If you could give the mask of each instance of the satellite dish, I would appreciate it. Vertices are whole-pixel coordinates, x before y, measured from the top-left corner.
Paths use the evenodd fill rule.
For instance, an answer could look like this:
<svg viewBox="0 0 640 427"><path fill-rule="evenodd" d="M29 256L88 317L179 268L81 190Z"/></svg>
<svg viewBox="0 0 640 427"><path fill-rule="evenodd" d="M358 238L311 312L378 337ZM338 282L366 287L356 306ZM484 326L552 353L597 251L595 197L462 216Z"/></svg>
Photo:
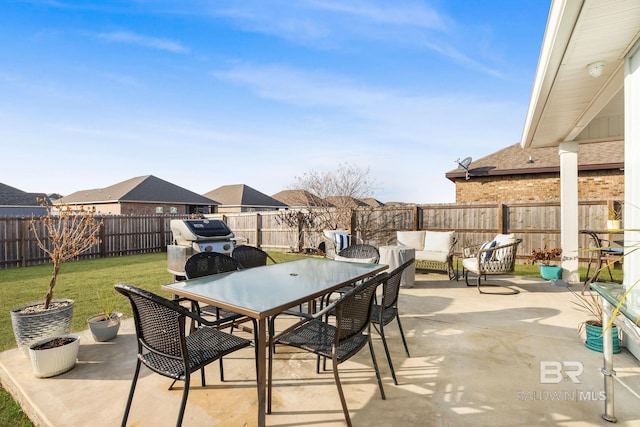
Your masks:
<svg viewBox="0 0 640 427"><path fill-rule="evenodd" d="M463 169L466 171L465 175L465 179L468 180L469 178L469 166L472 162L472 158L471 157L467 157L462 160L458 159L457 158L456 163L458 163L458 169Z"/></svg>

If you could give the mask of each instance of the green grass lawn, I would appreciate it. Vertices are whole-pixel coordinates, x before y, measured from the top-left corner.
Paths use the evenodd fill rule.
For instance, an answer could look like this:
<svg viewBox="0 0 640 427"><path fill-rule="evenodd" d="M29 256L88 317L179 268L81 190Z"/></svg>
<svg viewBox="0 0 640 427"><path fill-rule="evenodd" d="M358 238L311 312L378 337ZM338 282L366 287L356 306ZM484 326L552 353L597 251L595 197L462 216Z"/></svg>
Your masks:
<svg viewBox="0 0 640 427"><path fill-rule="evenodd" d="M86 329L86 319L100 311L99 293L114 292L113 287L116 283L122 282L143 288L156 293L163 294L159 287L174 280L173 276L167 272L167 261L165 252L149 254L80 261L70 261L63 264L54 293L54 298L69 298L75 301L72 323L72 332ZM9 313L12 308L44 299L51 273L51 265L0 270L0 321L0 352L16 347ZM2 390L0 394L0 426L32 426L31 422L22 413L9 394ZM539 277L538 265L517 265L515 275ZM300 259L300 255L270 252L271 256L278 262ZM127 300L118 294L118 310L131 317L131 310ZM614 271L614 281L622 281L622 270L617 267ZM600 274L602 279L608 279L608 272L604 271ZM581 276L584 281L585 268L581 268Z"/></svg>

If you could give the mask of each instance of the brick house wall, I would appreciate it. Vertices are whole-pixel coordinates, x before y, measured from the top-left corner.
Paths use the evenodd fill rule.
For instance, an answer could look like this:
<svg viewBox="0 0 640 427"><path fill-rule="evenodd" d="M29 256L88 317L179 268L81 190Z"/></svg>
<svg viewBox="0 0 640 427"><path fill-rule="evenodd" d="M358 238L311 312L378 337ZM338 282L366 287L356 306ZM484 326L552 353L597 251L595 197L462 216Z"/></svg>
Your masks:
<svg viewBox="0 0 640 427"><path fill-rule="evenodd" d="M463 179L456 179L456 203L489 202L560 200L560 178L559 173L542 173L540 174L529 174L493 176L487 177L472 177L468 180ZM600 170L596 171L580 171L578 178L578 193L579 199L624 199L624 171L618 170Z"/></svg>
<svg viewBox="0 0 640 427"><path fill-rule="evenodd" d="M111 203L97 204L77 205L77 207L82 207L86 209L93 210L98 214L109 215L135 215L176 214L187 214L187 205L175 204L151 203L145 203L127 202L125 203ZM158 212L156 208L161 207L163 212ZM171 208L177 209L177 212L172 212Z"/></svg>

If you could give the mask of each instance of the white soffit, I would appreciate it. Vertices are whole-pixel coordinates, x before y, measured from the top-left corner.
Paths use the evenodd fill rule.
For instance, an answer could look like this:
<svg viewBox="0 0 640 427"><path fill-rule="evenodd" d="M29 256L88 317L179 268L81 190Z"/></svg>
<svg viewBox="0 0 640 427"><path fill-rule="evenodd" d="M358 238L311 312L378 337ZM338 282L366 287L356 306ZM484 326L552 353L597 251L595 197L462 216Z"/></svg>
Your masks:
<svg viewBox="0 0 640 427"><path fill-rule="evenodd" d="M592 120L602 114L613 116L624 114L623 98L620 94L623 87L623 67L625 55L640 35L640 0L554 0L551 6L521 143L523 147L541 147L557 145L564 141L573 141ZM602 60L606 63L602 76L594 78L587 71L587 65Z"/></svg>

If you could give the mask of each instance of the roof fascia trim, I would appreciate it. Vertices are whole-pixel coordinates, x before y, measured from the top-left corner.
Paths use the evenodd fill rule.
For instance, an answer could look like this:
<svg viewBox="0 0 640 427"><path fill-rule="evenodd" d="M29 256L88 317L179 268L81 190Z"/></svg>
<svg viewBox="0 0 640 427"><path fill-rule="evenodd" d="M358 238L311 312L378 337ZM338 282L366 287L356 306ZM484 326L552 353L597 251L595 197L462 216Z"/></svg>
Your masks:
<svg viewBox="0 0 640 427"><path fill-rule="evenodd" d="M522 147L527 148L531 146L533 139L550 94L576 24L585 0L553 0L550 10L546 28L531 96L521 140Z"/></svg>

